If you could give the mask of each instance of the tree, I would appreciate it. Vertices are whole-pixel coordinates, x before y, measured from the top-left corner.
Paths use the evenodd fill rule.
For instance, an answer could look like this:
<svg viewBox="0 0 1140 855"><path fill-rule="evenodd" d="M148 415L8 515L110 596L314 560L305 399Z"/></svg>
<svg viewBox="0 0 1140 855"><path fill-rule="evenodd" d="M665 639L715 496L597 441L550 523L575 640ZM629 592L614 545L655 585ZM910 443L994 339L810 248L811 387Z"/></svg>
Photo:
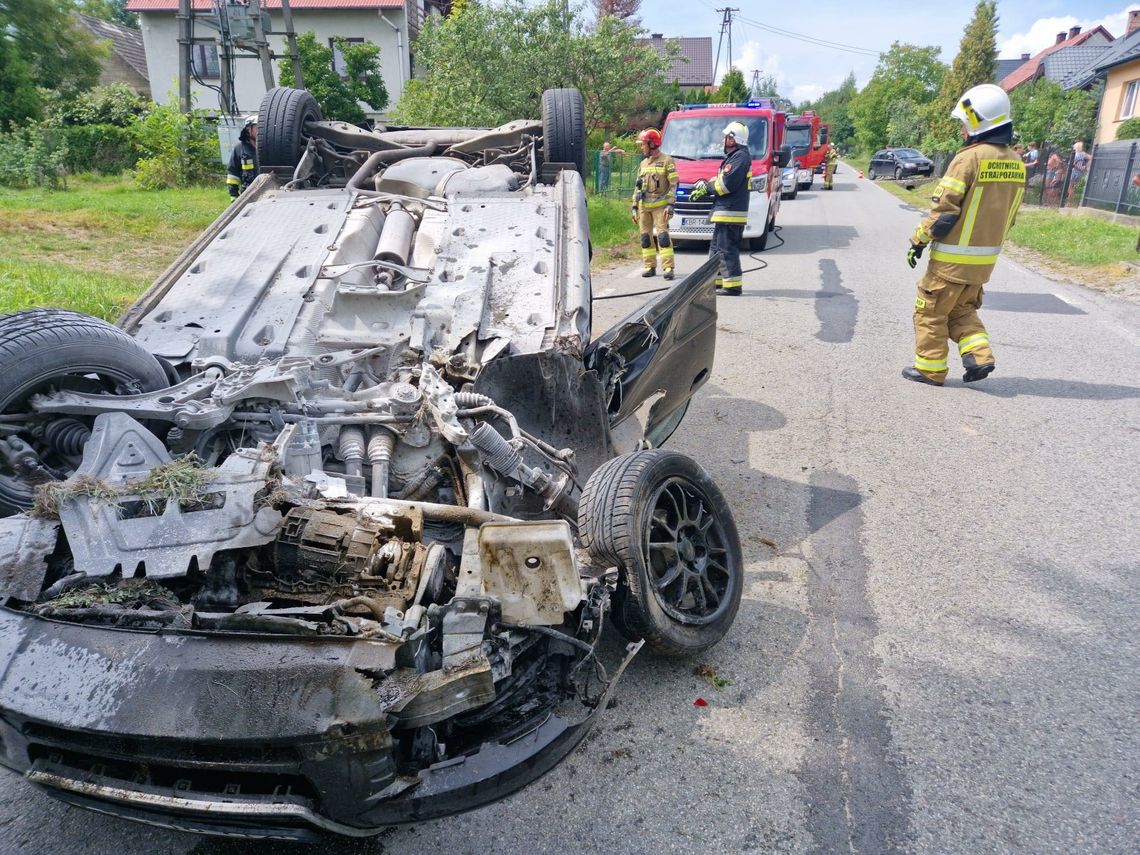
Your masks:
<svg viewBox="0 0 1140 855"><path fill-rule="evenodd" d="M756 98L768 96L779 96L777 79L774 75L764 74L760 74L756 80L749 86L749 97Z"/></svg>
<svg viewBox="0 0 1140 855"><path fill-rule="evenodd" d="M596 18L598 22L607 16L616 18L629 25L636 25L640 23L637 16L642 0L592 0L592 4L596 14Z"/></svg>
<svg viewBox="0 0 1140 855"><path fill-rule="evenodd" d="M973 86L994 81L996 62L996 36L998 20L995 0L979 0L971 20L964 31L959 50L948 73L944 77L938 96L930 105L927 115L927 131L924 144L929 151L952 152L960 146L960 123L950 115L962 94Z"/></svg>
<svg viewBox="0 0 1140 855"><path fill-rule="evenodd" d="M837 89L825 92L818 100L808 106L820 115L822 121L829 125L829 140L837 146L846 147L854 140L855 131L850 112L851 104L857 93L855 76L853 70Z"/></svg>
<svg viewBox="0 0 1140 855"><path fill-rule="evenodd" d="M86 90L95 84L100 72L99 58L106 52L73 17L71 0L0 0L0 122L6 127L40 115L41 100L34 87L72 91Z"/></svg>
<svg viewBox="0 0 1140 855"><path fill-rule="evenodd" d="M930 104L939 90L947 68L938 58L940 50L937 46L922 47L896 42L881 56L871 80L852 100L850 109L857 142L861 149L869 152L885 146L888 140L888 128L892 105L900 101L910 101L919 105Z"/></svg>
<svg viewBox="0 0 1140 855"><path fill-rule="evenodd" d="M395 120L404 124L494 126L513 119L540 116L542 91L549 88L578 87L584 96L588 129L620 127L635 113L668 96L666 73L672 56L661 57L653 47L636 44L639 30L612 16L603 17L591 31L575 9L568 26L563 5L557 0L531 5L524 0L510 0L494 5L470 0L446 19L429 19L415 42L417 62L427 73L409 83L394 111Z"/></svg>
<svg viewBox="0 0 1140 855"><path fill-rule="evenodd" d="M84 14L124 26L135 28L139 26L137 13L125 11L127 0L75 0L76 8Z"/></svg>
<svg viewBox="0 0 1140 855"><path fill-rule="evenodd" d="M726 73L717 91L716 101L720 103L739 103L749 100L749 90L745 83L743 73L733 65Z"/></svg>
<svg viewBox="0 0 1140 855"><path fill-rule="evenodd" d="M333 50L317 41L315 34L310 31L298 35L297 44L305 85L320 105L326 118L355 123L363 122L366 117L358 102L363 102L376 111L383 110L388 104L389 96L381 74L379 60L380 48L372 42L352 43L338 36L333 41L343 57L344 75L339 74L335 68ZM282 60L278 67L281 86L295 86L291 60Z"/></svg>
<svg viewBox="0 0 1140 855"><path fill-rule="evenodd" d="M1011 109L1015 128L1021 140L1039 142L1043 149L1046 144L1052 144L1062 150L1068 150L1076 140L1090 140L1095 132L1096 110L1100 100L1100 87L1094 87L1091 91L1073 90L1066 92L1056 83L1043 78L1016 88L1011 94Z"/></svg>

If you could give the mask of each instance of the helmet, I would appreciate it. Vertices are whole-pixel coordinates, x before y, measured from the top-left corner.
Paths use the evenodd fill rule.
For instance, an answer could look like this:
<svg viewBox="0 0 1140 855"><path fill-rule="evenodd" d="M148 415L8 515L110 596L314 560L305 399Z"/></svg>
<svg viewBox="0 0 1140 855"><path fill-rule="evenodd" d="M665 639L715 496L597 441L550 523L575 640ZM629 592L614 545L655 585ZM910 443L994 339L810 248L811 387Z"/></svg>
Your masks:
<svg viewBox="0 0 1140 855"><path fill-rule="evenodd" d="M732 136L737 144L742 145L747 145L748 141L748 131L745 125L740 122L735 121L728 124L724 129L722 133L723 136Z"/></svg>
<svg viewBox="0 0 1140 855"><path fill-rule="evenodd" d="M652 148L660 148L662 139L661 133L657 130L653 128L649 128L640 132L638 136L638 141L648 144Z"/></svg>
<svg viewBox="0 0 1140 855"><path fill-rule="evenodd" d="M1012 121L1009 96L1002 88L994 84L981 84L968 89L956 103L951 115L965 124L969 136L974 136L1008 124Z"/></svg>
<svg viewBox="0 0 1140 855"><path fill-rule="evenodd" d="M242 129L244 130L250 127L257 125L258 121L258 116L255 114L245 117L243 122Z"/></svg>

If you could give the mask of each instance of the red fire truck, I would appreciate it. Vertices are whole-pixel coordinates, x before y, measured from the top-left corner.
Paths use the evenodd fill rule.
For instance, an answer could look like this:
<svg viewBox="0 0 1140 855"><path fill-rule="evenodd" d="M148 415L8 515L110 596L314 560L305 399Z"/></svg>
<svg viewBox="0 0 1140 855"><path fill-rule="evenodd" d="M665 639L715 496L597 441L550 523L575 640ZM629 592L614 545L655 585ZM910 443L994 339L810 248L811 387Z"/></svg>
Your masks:
<svg viewBox="0 0 1140 855"><path fill-rule="evenodd" d="M723 156L723 129L732 121L742 122L749 131L747 146L752 156L752 193L744 232L745 244L755 251L765 249L768 234L774 229L780 201L780 168L789 162L791 154L784 146L785 114L765 99L744 103L688 105L667 115L663 130L662 151L674 157L679 177L673 216L669 224L670 239L676 240L711 241L713 229L710 219L712 200L710 196L694 202L690 197L692 186L699 180L714 179Z"/></svg>
<svg viewBox="0 0 1140 855"><path fill-rule="evenodd" d="M815 173L823 173L829 146L829 126L822 123L819 116L812 111L805 111L801 114L788 116L785 142L791 149L797 171L797 179L798 189L810 189L813 183Z"/></svg>

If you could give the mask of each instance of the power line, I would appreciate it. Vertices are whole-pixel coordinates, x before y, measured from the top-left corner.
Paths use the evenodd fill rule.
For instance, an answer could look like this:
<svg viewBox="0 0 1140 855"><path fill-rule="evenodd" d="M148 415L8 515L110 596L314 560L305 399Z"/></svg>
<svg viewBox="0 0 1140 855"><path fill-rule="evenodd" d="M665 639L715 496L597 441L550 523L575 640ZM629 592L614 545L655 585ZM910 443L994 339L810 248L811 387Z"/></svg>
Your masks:
<svg viewBox="0 0 1140 855"><path fill-rule="evenodd" d="M834 42L790 31L741 16L739 16L739 20L773 34L782 36L818 46L866 56L877 57L881 56L882 52L872 49Z"/></svg>

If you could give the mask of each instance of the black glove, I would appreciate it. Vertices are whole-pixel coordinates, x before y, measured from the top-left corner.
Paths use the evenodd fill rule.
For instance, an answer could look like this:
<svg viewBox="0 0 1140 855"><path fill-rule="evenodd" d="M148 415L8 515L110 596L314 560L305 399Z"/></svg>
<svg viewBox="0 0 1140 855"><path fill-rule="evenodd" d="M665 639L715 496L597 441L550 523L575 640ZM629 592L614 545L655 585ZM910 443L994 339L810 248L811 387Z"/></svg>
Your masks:
<svg viewBox="0 0 1140 855"><path fill-rule="evenodd" d="M917 265L917 261L922 255L926 245L922 244L911 243L910 247L907 253L907 262L910 268L914 269Z"/></svg>

